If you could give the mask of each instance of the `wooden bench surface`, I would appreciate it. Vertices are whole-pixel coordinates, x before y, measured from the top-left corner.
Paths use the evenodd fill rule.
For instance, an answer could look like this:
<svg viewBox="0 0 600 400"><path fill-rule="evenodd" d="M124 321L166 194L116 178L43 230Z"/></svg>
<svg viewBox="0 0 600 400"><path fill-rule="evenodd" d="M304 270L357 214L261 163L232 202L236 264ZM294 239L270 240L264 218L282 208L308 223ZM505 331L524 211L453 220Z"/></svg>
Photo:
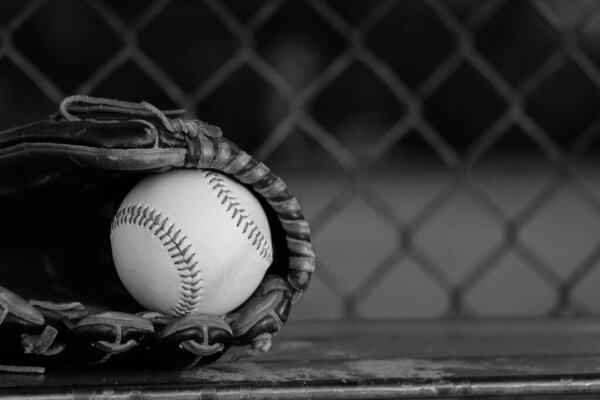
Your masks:
<svg viewBox="0 0 600 400"><path fill-rule="evenodd" d="M434 321L425 322L290 322L276 338L271 352L249 359L229 363L231 351L221 360L209 366L188 370L174 371L117 369L113 367L80 368L76 370L51 370L42 375L15 374L7 373L0 374L0 396L16 396L61 399L101 397L112 398L264 398L275 399L330 398L403 398L452 397L482 395L505 395L600 394L600 319L561 319L549 320Z"/></svg>

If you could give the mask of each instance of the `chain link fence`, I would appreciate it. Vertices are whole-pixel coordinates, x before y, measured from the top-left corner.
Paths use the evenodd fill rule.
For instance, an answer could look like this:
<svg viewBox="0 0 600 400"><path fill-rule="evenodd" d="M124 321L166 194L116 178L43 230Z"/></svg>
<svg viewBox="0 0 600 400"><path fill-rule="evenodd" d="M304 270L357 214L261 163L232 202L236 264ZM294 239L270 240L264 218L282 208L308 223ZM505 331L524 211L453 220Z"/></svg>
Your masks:
<svg viewBox="0 0 600 400"><path fill-rule="evenodd" d="M536 1L470 0L376 1L320 0L298 1L107 1L11 1L0 2L0 129L48 116L65 96L76 93L150 102L162 108L186 108L190 115L221 126L226 135L282 175L303 204L313 228L320 263L311 289L294 313L297 318L379 318L590 315L600 313L598 289L600 281L600 191L596 145L600 124L600 3L593 1L545 0Z"/></svg>

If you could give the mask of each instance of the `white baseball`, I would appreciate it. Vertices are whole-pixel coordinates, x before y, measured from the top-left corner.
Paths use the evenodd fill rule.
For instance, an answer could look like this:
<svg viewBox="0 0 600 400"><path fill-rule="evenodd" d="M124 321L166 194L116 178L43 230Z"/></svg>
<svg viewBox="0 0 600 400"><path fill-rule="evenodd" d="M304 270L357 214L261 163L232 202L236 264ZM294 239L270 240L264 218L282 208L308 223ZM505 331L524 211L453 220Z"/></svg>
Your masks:
<svg viewBox="0 0 600 400"><path fill-rule="evenodd" d="M175 316L181 316L191 313L224 314L241 305L258 286L272 260L271 235L267 218L261 205L251 192L237 182L217 172L206 170L174 170L145 178L131 190L122 203L112 222L111 235L112 254L119 277L132 296L147 309Z"/></svg>

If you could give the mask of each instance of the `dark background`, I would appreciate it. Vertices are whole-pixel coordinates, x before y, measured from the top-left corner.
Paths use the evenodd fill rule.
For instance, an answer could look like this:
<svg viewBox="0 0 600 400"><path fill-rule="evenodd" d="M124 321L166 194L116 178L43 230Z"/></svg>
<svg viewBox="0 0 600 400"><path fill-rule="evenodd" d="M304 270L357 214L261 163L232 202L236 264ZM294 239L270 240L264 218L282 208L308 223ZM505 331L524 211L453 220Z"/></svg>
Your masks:
<svg viewBox="0 0 600 400"><path fill-rule="evenodd" d="M600 3L593 1L497 1L493 0L399 1L267 1L28 1L0 1L0 130L49 116L63 97L76 93L149 102L161 108L187 108L189 115L222 127L226 136L281 174L301 202L312 225L319 264L311 289L293 312L295 318L397 318L594 315L600 312L598 289L600 282L600 190L597 160L600 99Z"/></svg>

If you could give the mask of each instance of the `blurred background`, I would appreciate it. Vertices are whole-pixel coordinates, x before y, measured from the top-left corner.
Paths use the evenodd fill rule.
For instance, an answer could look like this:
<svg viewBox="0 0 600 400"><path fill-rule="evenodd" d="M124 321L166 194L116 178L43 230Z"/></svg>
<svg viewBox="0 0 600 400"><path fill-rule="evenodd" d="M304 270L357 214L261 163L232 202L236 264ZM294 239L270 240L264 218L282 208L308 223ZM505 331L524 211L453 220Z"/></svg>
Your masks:
<svg viewBox="0 0 600 400"><path fill-rule="evenodd" d="M581 0L510 1L496 0L369 1L361 0L128 1L110 0L0 1L0 130L49 116L66 95L81 94L149 102L163 109L185 108L191 116L222 127L226 136L281 175L299 199L312 226L319 265L310 289L293 311L293 319L491 317L594 315L600 314L600 173L598 157L600 116L600 2Z"/></svg>

